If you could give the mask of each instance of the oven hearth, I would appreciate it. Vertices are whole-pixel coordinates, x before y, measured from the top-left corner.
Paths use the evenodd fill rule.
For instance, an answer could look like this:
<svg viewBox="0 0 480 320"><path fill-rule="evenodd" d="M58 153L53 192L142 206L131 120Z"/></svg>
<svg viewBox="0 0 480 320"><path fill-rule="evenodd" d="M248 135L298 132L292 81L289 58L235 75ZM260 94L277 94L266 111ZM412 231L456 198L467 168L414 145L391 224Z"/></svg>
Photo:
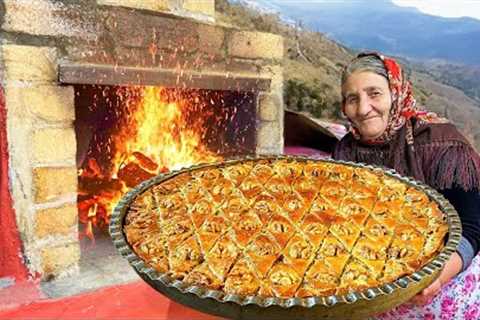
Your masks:
<svg viewBox="0 0 480 320"><path fill-rule="evenodd" d="M188 101L191 109L182 109L183 129L174 123L171 131L188 132L195 127L198 141L203 147L185 152L197 155L203 152L206 157L190 159L178 166L245 154L280 154L283 150L283 119L282 76L283 39L277 35L239 30L215 23L214 0L200 2L187 0L170 1L82 0L76 2L45 0L36 1L8 0L3 4L5 11L0 22L5 40L0 44L0 75L6 98L9 157L9 179L18 230L22 244L19 250L29 273L47 281L42 285L52 297L86 290L105 277L105 284L126 282L136 277L117 256L99 221L108 222L108 212L114 202L100 215L100 202L91 201L85 208L85 199L93 199L98 193L85 194L86 170L99 170L96 184L109 182L123 192L135 183L139 172L146 178L165 170L176 169L174 164L165 165L158 148L150 152L135 132L118 130L123 122L127 126L132 125L119 115L130 112L120 101L126 93L140 100L151 94L159 115L166 114L161 109ZM124 138L133 136L137 137L135 148L124 146L122 167L111 161ZM85 279L85 286L70 288L75 279ZM106 137L107 133L116 137L117 142L108 144L112 136ZM98 141L97 150L92 140L94 136Z"/></svg>

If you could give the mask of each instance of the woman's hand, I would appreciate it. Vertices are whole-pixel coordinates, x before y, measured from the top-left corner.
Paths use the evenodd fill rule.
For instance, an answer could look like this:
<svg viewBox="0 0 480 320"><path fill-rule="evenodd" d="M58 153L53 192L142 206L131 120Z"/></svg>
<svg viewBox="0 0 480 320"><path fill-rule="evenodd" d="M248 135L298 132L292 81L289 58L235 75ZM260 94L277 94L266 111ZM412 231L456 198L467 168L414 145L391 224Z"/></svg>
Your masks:
<svg viewBox="0 0 480 320"><path fill-rule="evenodd" d="M411 299L410 302L416 305L421 306L427 304L441 291L442 287L446 284L462 270L463 261L457 252L454 252L450 258L446 263L443 270L437 279L433 283Z"/></svg>

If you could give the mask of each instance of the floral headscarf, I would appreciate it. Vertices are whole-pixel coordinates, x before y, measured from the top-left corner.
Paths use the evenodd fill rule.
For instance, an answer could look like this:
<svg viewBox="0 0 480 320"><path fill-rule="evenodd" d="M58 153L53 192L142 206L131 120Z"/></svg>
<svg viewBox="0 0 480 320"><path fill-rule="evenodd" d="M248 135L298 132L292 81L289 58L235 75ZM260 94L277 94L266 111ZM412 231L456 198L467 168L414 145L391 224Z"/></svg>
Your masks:
<svg viewBox="0 0 480 320"><path fill-rule="evenodd" d="M405 77L402 69L398 63L393 59L374 52L361 53L355 58L358 59L367 56L374 56L380 59L384 64L388 77L389 86L392 98L392 104L389 115L387 126L383 134L376 139L365 141L370 144L380 144L390 141L397 131L405 125L410 126L409 119L413 117L417 118L422 121L430 123L448 123L447 119L441 118L432 112L428 112L417 107L417 103L412 93L412 87L410 81ZM361 138L358 131L349 119L350 125L350 130L356 140ZM413 144L412 130L408 127L407 144ZM344 105L341 108L345 115Z"/></svg>

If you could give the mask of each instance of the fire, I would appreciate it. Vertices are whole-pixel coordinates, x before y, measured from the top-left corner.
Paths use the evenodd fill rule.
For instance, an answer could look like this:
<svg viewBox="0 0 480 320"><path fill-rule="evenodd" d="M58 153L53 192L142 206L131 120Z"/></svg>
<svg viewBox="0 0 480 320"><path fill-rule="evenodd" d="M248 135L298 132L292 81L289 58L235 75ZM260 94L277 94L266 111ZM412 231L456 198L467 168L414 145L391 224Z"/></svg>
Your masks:
<svg viewBox="0 0 480 320"><path fill-rule="evenodd" d="M106 144L97 147L101 153L111 153L103 159L109 159L109 163L100 165L95 157L89 157L85 164L79 171L79 199L78 204L80 221L86 224L85 234L93 240L93 227L108 225L109 217L114 207L123 194L130 188L155 175L199 163L218 161L222 158L206 148L203 142L206 132L206 127L199 116L208 113L205 104L193 93L187 97L180 95L179 91L157 87L118 87L116 93L124 108L116 112L119 119Z"/></svg>

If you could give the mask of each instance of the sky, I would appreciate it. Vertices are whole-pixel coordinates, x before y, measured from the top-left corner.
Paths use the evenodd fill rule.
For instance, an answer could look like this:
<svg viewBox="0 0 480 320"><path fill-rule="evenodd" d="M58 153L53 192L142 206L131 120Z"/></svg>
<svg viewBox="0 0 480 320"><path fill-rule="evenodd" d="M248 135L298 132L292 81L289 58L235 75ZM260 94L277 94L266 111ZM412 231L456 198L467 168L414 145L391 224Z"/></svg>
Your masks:
<svg viewBox="0 0 480 320"><path fill-rule="evenodd" d="M408 7L415 7L421 11L428 14L445 17L472 17L480 20L480 0L390 0L397 5ZM284 2L309 2L309 3L333 1L340 2L354 2L363 1L368 3L370 0L291 0L262 0L262 2L268 2L274 4ZM253 3L257 2L254 0L249 0L249 2ZM382 1L391 1L389 0L379 0Z"/></svg>
<svg viewBox="0 0 480 320"><path fill-rule="evenodd" d="M428 14L446 17L462 17L466 16L475 18L480 20L480 0L392 0L396 5L403 6L411 6L415 7L421 11Z"/></svg>

